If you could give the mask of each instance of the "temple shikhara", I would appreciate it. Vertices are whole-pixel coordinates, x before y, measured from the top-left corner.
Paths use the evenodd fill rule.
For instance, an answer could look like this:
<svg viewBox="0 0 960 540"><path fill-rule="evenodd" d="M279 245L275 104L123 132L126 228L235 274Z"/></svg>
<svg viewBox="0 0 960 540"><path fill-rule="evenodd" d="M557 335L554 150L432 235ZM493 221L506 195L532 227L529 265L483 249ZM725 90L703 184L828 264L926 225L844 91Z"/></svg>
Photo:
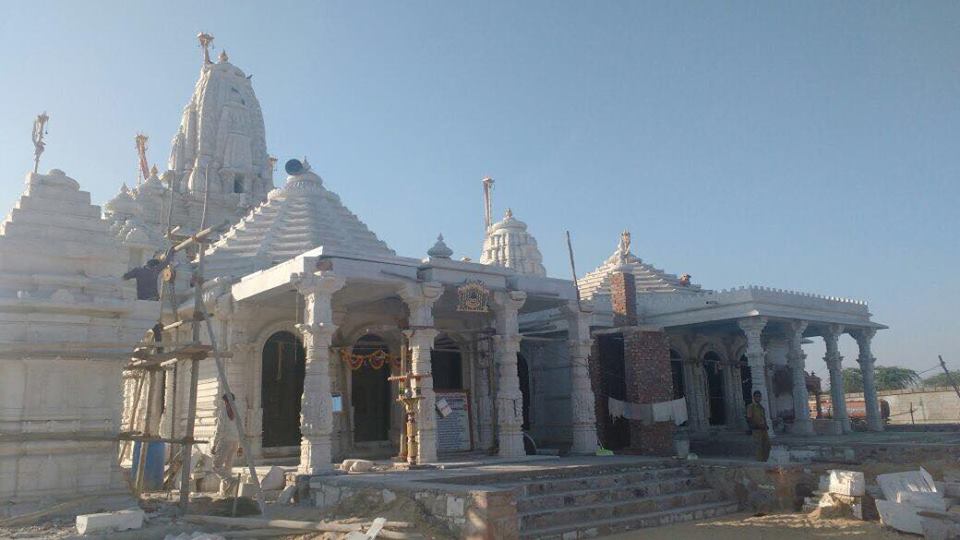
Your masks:
<svg viewBox="0 0 960 540"><path fill-rule="evenodd" d="M201 491L230 490L234 466L277 464L308 480L316 506L329 506L342 477L331 474L344 459L397 460L411 470L477 455L504 460L532 455L595 456L600 449L621 455L674 456L679 441L708 446L744 436L752 393L760 390L769 437L843 435L853 430L843 395L842 366L862 369L864 418L867 430L883 430L873 372L872 337L880 328L864 302L754 285L713 291L648 263L627 231L577 241L609 244L612 254L574 282L567 268L545 268L536 239L537 224L522 221L524 201L494 208L491 178L482 179L486 225L474 246L456 246L477 256L456 260L442 237L423 236L423 253L398 254L345 205L335 191L350 178L322 178L322 165L300 156L277 159L269 155L262 111L250 78L223 52L211 59L210 36L202 33L203 55L199 78L174 133L166 170L142 166L141 177L98 208L77 181L58 169L28 172L22 196L0 225L0 500L19 502L48 497L127 491L125 476L150 483L134 463L149 458L156 443L170 469L162 485ZM830 415L820 411L819 386L801 346L822 339L827 351ZM555 525L522 516L519 528L535 537ZM694 503L712 512L724 512L729 501L707 498ZM855 339L860 355L843 361L839 341ZM449 522L466 532L471 525L454 511Z"/></svg>

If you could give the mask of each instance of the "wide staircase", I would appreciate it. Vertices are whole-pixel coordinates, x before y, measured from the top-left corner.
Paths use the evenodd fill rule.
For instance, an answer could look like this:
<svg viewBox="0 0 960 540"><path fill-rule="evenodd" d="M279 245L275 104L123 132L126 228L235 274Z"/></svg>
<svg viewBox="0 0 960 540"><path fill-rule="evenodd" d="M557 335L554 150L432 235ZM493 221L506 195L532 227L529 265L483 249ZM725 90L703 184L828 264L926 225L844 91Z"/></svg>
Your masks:
<svg viewBox="0 0 960 540"><path fill-rule="evenodd" d="M646 467L580 467L566 471L561 476L550 476L507 483L500 486L512 488L516 494L520 537L526 539L561 539L588 538L629 530L710 518L734 512L738 509L736 501L724 500L720 492L709 487L701 476L693 474L688 468L669 465Z"/></svg>

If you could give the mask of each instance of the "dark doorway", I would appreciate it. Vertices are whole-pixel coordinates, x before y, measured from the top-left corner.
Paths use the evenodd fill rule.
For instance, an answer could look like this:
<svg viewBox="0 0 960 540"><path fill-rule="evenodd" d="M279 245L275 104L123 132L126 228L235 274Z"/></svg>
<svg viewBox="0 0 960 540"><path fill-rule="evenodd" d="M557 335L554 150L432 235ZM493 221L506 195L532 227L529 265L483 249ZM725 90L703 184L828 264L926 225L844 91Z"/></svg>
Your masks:
<svg viewBox="0 0 960 540"><path fill-rule="evenodd" d="M351 403L353 410L354 442L385 441L389 439L390 417L390 387L388 379L390 372L390 362L377 360L377 352L388 353L388 348L379 336L367 335L358 339L353 349L353 357L373 357L362 362L357 369L352 369Z"/></svg>
<svg viewBox="0 0 960 540"><path fill-rule="evenodd" d="M741 382L742 398L745 404L748 404L752 402L752 389L751 370L748 364L747 358L745 355L740 357L739 365L740 363Z"/></svg>
<svg viewBox="0 0 960 540"><path fill-rule="evenodd" d="M301 342L293 333L283 331L273 334L267 341L262 352L261 397L263 416L263 424L262 447L299 446L301 440L300 423L301 401L304 385L305 363L305 353Z"/></svg>
<svg viewBox="0 0 960 540"><path fill-rule="evenodd" d="M679 399L685 397L685 393L683 371L683 363L679 353L671 349L670 352L670 361L672 377L673 391L673 399Z"/></svg>
<svg viewBox="0 0 960 540"><path fill-rule="evenodd" d="M458 390L463 388L462 365L462 356L456 343L446 335L441 335L435 341L434 347L431 351L431 371L435 390Z"/></svg>
<svg viewBox="0 0 960 540"><path fill-rule="evenodd" d="M726 415L725 403L723 373L723 366L720 358L718 354L709 351L704 357L703 368L706 374L709 403L709 421L710 425L724 425L726 422L725 413Z"/></svg>
<svg viewBox="0 0 960 540"><path fill-rule="evenodd" d="M517 366L520 390L522 395L522 416L523 420L522 427L523 431L529 431L530 427L530 398L531 394L530 389L529 368L526 360L522 354L517 353Z"/></svg>
<svg viewBox="0 0 960 540"><path fill-rule="evenodd" d="M623 335L597 336L599 351L599 363L601 386L600 392L601 410L606 412L608 397L626 402L626 390L624 348ZM604 447L611 450L617 450L629 446L630 442L629 422L623 417L612 419L608 414L604 414L599 420L600 424L599 436Z"/></svg>

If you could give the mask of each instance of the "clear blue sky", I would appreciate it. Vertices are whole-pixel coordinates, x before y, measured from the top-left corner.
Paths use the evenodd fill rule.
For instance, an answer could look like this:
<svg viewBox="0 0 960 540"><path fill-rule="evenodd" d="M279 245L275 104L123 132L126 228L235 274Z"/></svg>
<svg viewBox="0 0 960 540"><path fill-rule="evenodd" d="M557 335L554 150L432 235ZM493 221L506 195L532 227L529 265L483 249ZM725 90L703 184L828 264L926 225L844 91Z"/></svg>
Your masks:
<svg viewBox="0 0 960 540"><path fill-rule="evenodd" d="M32 118L44 109L50 113L48 148L41 167L67 170L102 205L123 182L136 183L135 132L151 135L150 160L164 167L181 112L193 88L202 59L194 35L206 30L252 78L265 115L269 151L283 160L304 154L333 191L400 255L422 256L441 230L458 256L478 257L481 239L481 177L494 176L497 215L509 205L538 238L550 275L569 277L563 230L572 230L581 275L613 251L620 229L630 228L639 256L674 273L690 272L706 288L758 284L868 300L876 319L891 326L874 340L878 362L927 369L941 352L954 367L960 367L958 300L960 168L960 3L954 2L342 2L4 2L0 7L0 209L13 205L32 160ZM807 345L808 366L824 374L821 344ZM851 365L856 352L851 338L844 338L843 352Z"/></svg>

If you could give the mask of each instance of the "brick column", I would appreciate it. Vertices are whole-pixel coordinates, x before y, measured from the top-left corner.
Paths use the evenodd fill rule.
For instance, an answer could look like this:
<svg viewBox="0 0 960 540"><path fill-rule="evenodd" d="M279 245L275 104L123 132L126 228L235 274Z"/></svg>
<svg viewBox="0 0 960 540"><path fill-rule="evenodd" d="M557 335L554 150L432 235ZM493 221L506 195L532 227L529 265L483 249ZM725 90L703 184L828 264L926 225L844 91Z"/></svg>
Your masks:
<svg viewBox="0 0 960 540"><path fill-rule="evenodd" d="M522 395L520 390L517 363L520 342L518 312L526 300L526 293L522 291L496 291L493 296L496 307L496 334L493 338L497 376L496 393L496 410L499 457L516 457L525 455L522 431Z"/></svg>
<svg viewBox="0 0 960 540"><path fill-rule="evenodd" d="M301 454L298 472L302 474L317 474L331 469L333 419L330 374L330 348L336 327L333 323L332 295L346 284L344 279L329 272L318 272L313 275L302 275L295 284L305 300L304 323L296 326L302 334L305 350L305 365L304 388L301 403Z"/></svg>
<svg viewBox="0 0 960 540"><path fill-rule="evenodd" d="M803 333L809 324L805 321L791 321L787 329L789 350L787 357L790 365L792 376L792 393L795 417L793 427L793 433L807 435L813 434L813 426L810 419L809 410L808 394L806 388L805 355L802 348Z"/></svg>
<svg viewBox="0 0 960 540"><path fill-rule="evenodd" d="M618 270L611 275L610 280L611 304L613 315L613 321L614 327L636 326L638 320L637 316L635 276L630 272L623 270Z"/></svg>
<svg viewBox="0 0 960 540"><path fill-rule="evenodd" d="M413 392L423 398L418 402L417 423L418 464L437 462L436 401L431 373L431 351L438 331L433 328L434 322L432 308L443 292L443 287L438 283L409 283L400 288L399 294L407 305L410 313L409 322L410 329L404 332L408 339L411 353L410 362L412 373L422 377L413 381Z"/></svg>
<svg viewBox="0 0 960 540"><path fill-rule="evenodd" d="M839 338L843 331L843 326L834 324L827 327L823 334L826 350L824 359L828 367L830 384L832 419L840 425L841 432L848 433L852 431L846 407L842 373L842 357L839 352Z"/></svg>
<svg viewBox="0 0 960 540"><path fill-rule="evenodd" d="M871 341L876 332L875 328L865 328L851 333L857 342L859 349L859 355L857 361L860 365L863 381L863 391L868 427L869 431L883 431L883 422L879 407L874 369L875 359L872 354L871 347Z"/></svg>
<svg viewBox="0 0 960 540"><path fill-rule="evenodd" d="M568 328L571 387L572 429L572 446L570 452L574 454L594 454L597 446L597 426L595 410L595 399L588 370L588 365L592 342L589 325L590 319L593 309L590 304L573 302L567 304L564 310L567 320Z"/></svg>
<svg viewBox="0 0 960 540"><path fill-rule="evenodd" d="M772 426L772 415L770 395L770 388L767 383L765 353L761 338L762 332L767 323L767 319L763 317L753 317L745 319L740 319L737 323L747 338L747 345L746 354L751 372L751 394L756 391L760 391L762 395L762 404L765 410L768 429L768 433L771 438L775 435Z"/></svg>
<svg viewBox="0 0 960 540"><path fill-rule="evenodd" d="M626 389L627 402L646 404L668 401L672 400L673 391L669 352L669 341L666 334L661 330L647 330L639 328L626 328L623 334ZM674 455L673 437L674 427L673 422L660 422L645 426L641 422L631 420L629 424L630 428L630 445L631 449L645 455Z"/></svg>

